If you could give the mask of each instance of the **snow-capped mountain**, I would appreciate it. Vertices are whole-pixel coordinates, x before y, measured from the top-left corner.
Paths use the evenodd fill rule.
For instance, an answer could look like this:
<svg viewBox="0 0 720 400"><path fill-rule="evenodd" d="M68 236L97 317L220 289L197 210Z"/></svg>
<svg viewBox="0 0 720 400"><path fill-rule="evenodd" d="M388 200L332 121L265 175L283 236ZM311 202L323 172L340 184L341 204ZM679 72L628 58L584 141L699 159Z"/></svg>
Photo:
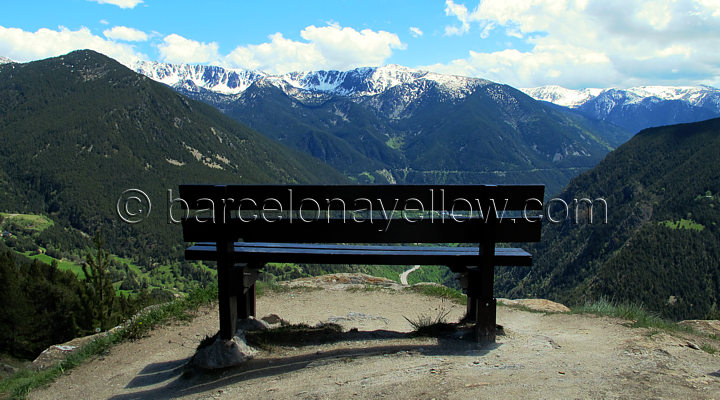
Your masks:
<svg viewBox="0 0 720 400"><path fill-rule="evenodd" d="M241 93L253 83L268 76L263 72L240 69L226 69L222 67L184 64L170 64L155 62L140 61L132 65L132 69L152 79L176 88L191 83L197 87L206 89L220 94L233 95Z"/></svg>
<svg viewBox="0 0 720 400"><path fill-rule="evenodd" d="M134 70L155 80L176 88L183 88L194 91L208 90L214 93L236 98L254 83L269 84L282 89L285 93L294 97L302 96L305 92L347 96L375 96L399 85L429 81L437 83L452 97L458 98L466 96L473 88L489 83L481 79L439 74L395 65L360 68L347 71L319 71L297 72L275 75L259 71L226 68L214 66L192 65L183 64L179 65L140 61L131 66Z"/></svg>
<svg viewBox="0 0 720 400"><path fill-rule="evenodd" d="M545 101L571 108L576 108L593 98L597 97L604 89L591 88L579 90L568 89L555 85L549 85L535 88L521 88L520 90L537 100Z"/></svg>
<svg viewBox="0 0 720 400"><path fill-rule="evenodd" d="M8 58L1 56L0 57L0 64L4 64L9 63L15 62L14 61Z"/></svg>
<svg viewBox="0 0 720 400"><path fill-rule="evenodd" d="M549 191L557 191L575 174L594 165L611 149L627 139L623 131L615 127L600 127L595 121L565 109L558 109L536 101L514 88L482 79L440 74L394 65L360 68L344 71L315 71L280 74L207 66L182 65L142 62L132 66L136 71L174 88L180 93L215 106L228 116L274 139L317 157L360 182L418 183L445 182L546 182Z"/></svg>
<svg viewBox="0 0 720 400"><path fill-rule="evenodd" d="M568 89L554 85L533 88L521 88L520 90L537 100L546 101L572 108L578 108L589 101L604 95L616 99L622 99L622 103L616 103L617 105L642 103L645 99L655 99L655 101L680 100L694 106L702 107L707 105L716 106L720 105L717 100L720 96L720 90L710 86L682 86L678 87L666 86L642 86L625 89L610 88L606 89L591 88L578 90Z"/></svg>
<svg viewBox="0 0 720 400"><path fill-rule="evenodd" d="M621 89L616 88L572 90L556 86L546 86L542 87L519 89L534 98L574 109L590 117L611 122L634 132L649 127L689 122L694 122L720 116L720 89L709 86L644 86Z"/></svg>

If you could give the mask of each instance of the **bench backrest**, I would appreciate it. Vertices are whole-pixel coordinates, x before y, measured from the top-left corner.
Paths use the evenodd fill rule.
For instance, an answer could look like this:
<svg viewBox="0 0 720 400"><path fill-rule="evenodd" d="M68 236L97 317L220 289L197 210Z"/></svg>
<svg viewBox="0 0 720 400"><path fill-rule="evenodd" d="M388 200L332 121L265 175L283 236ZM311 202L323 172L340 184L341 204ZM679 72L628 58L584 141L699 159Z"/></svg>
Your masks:
<svg viewBox="0 0 720 400"><path fill-rule="evenodd" d="M184 240L190 242L219 241L333 243L468 243L491 242L531 242L540 240L540 216L530 216L532 211L542 210L544 186L540 185L180 185L179 199L172 199L171 206L179 203L185 215L182 219Z"/></svg>

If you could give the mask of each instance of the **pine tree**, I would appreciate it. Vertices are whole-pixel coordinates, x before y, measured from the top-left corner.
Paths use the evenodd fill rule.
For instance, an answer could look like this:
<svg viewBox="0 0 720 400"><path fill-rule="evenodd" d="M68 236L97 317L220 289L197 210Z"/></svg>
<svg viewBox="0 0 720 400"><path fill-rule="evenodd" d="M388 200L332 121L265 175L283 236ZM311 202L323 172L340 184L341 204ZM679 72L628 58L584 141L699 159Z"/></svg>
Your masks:
<svg viewBox="0 0 720 400"><path fill-rule="evenodd" d="M88 249L86 256L86 261L82 264L82 269L86 277L85 281L85 304L93 319L93 323L101 329L106 330L110 328L114 322L113 317L113 311L116 298L109 271L111 261L110 255L104 248L104 241L98 233L93 240L95 247L94 249Z"/></svg>

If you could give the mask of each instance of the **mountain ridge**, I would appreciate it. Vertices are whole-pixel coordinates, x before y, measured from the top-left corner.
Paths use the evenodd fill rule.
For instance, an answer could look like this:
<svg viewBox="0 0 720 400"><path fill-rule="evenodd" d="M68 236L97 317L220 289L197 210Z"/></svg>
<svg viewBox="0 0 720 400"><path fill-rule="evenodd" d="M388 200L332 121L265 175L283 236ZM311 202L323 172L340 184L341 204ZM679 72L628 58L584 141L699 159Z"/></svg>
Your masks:
<svg viewBox="0 0 720 400"><path fill-rule="evenodd" d="M294 89L348 96L372 96L399 85L419 80L433 81L445 86L450 91L459 95L465 93L465 88L490 82L484 79L441 74L392 64L380 67L362 67L344 71L332 70L301 71L282 74L272 74L257 70L236 69L213 66L139 61L129 65L133 70L172 87L178 87L189 81L198 87L224 95L235 96L242 94L251 84L264 80L281 88L285 86Z"/></svg>
<svg viewBox="0 0 720 400"><path fill-rule="evenodd" d="M321 159L360 182L449 183L531 183L548 180L550 191L559 189L576 173L590 167L610 150L628 138L627 133L562 109L555 109L539 103L514 88L482 79L440 74L394 65L345 71L296 72L280 75L271 75L258 71L228 70L217 67L181 66L157 63L141 63L135 70L169 85L179 92L212 105L234 118L270 137Z"/></svg>
<svg viewBox="0 0 720 400"><path fill-rule="evenodd" d="M137 188L145 191L159 208L171 189L175 194L177 185L183 183L344 183L347 179L321 161L277 143L224 115L209 105L185 97L169 88L131 70L104 55L88 50L24 64L0 64L0 107L3 111L0 134L4 144L0 150L0 210L48 214L61 225L67 225L91 235L102 226L113 233L105 235L109 249L119 255L142 256L144 267L163 259L179 260L182 247L178 228L170 225L158 211L140 225L124 225L115 213L117 197L126 189Z"/></svg>
<svg viewBox="0 0 720 400"><path fill-rule="evenodd" d="M572 109L592 118L610 122L633 132L637 132L645 128L682 123L695 122L720 116L720 89L710 86L641 86L624 89L616 88L599 89L595 88L575 90L552 86L519 89L537 100L545 101Z"/></svg>

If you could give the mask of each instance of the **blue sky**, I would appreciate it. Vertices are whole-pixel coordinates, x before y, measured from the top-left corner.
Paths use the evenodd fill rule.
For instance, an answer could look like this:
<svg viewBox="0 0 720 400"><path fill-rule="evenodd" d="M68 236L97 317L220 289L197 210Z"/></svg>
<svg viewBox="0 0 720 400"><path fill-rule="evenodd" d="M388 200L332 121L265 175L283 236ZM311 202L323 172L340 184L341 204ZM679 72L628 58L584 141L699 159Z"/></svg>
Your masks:
<svg viewBox="0 0 720 400"><path fill-rule="evenodd" d="M128 64L137 59L177 63L215 64L235 68L261 69L278 74L295 70L337 69L396 64L454 74L481 77L523 88L554 83L569 88L651 85L720 84L720 0L694 0L614 1L575 0L391 1L277 1L273 2L120 0L8 1L0 18L0 55L22 62L63 54L77 48L92 48Z"/></svg>

